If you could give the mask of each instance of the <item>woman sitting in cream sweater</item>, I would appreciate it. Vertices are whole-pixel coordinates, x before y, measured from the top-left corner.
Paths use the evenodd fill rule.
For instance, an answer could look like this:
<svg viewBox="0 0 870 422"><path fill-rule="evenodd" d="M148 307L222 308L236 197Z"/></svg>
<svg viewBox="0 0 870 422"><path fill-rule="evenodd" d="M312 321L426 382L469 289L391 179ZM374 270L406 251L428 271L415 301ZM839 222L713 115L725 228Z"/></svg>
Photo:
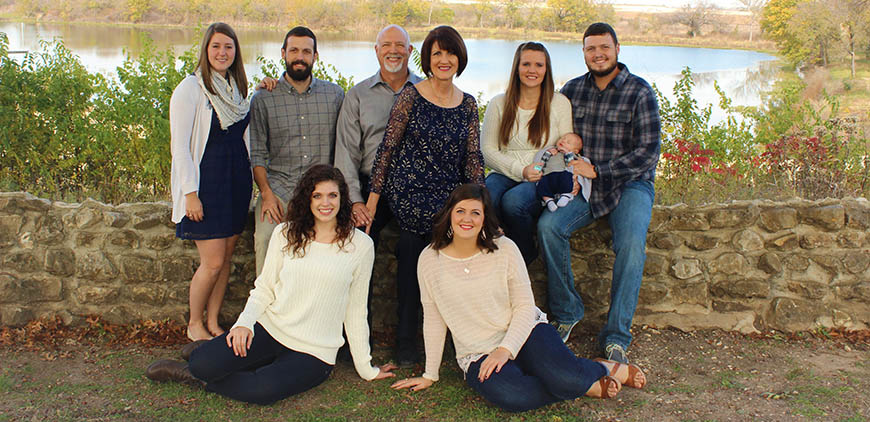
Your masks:
<svg viewBox="0 0 870 422"><path fill-rule="evenodd" d="M373 242L366 234L354 228L351 218L351 206L346 183L340 171L329 165L316 165L304 174L287 209L286 223L277 226L270 241L263 271L257 279L243 311L230 331L199 346L190 354L190 364L169 360L156 361L145 372L151 380L204 383L206 389L237 400L261 404L268 404L315 387L324 381L333 369L338 348L343 344L342 326L346 332L356 370L362 378L369 380L391 377L394 365L372 366L369 346L366 301L374 255Z"/></svg>
<svg viewBox="0 0 870 422"><path fill-rule="evenodd" d="M500 234L487 189L479 185L466 184L457 188L437 215L433 228L433 241L419 257L418 271L424 316L423 326L426 356L425 371L421 377L402 380L393 384L393 388L425 389L437 381L447 328L451 333L456 351L457 362L465 375L466 383L490 402L507 411L525 411L563 400L573 399L583 395L605 398L615 397L623 385L640 388L647 382L639 368L608 361L599 362L577 357L565 345L552 325L547 324L546 316L534 304L529 277L521 254L514 242Z"/></svg>

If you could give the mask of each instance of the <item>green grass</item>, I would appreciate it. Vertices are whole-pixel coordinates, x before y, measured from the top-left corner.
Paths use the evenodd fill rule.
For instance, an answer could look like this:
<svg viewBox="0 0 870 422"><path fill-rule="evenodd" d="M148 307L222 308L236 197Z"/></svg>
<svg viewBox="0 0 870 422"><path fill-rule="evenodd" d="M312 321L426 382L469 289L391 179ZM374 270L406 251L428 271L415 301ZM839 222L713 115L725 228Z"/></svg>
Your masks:
<svg viewBox="0 0 870 422"><path fill-rule="evenodd" d="M13 381L11 377L4 370L4 373L0 374L0 393L4 393L11 392L13 388Z"/></svg>
<svg viewBox="0 0 870 422"><path fill-rule="evenodd" d="M740 375L739 372L727 370L715 374L715 381L713 381L713 385L731 389L741 389L745 388L744 385L735 380Z"/></svg>

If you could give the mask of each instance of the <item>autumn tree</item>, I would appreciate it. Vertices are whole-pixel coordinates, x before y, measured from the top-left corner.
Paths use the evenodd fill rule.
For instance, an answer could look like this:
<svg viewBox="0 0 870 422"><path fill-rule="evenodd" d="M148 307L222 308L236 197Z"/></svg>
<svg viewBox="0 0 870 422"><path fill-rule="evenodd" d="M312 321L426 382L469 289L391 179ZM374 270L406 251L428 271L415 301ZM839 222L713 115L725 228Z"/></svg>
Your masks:
<svg viewBox="0 0 870 422"><path fill-rule="evenodd" d="M590 0L547 0L547 6L550 13L551 23L552 27L547 29L554 29L560 31L566 31L583 32L588 25L597 20L598 16L597 4Z"/></svg>
<svg viewBox="0 0 870 422"><path fill-rule="evenodd" d="M828 66L831 47L839 39L840 29L834 18L830 7L822 1L816 0L810 0L798 4L796 12L789 20L789 32L805 47L800 50L805 56L802 61L817 57L823 66ZM812 52L816 47L818 52L816 57Z"/></svg>
<svg viewBox="0 0 870 422"><path fill-rule="evenodd" d="M691 38L701 34L704 27L715 22L714 13L717 7L706 0L701 0L694 5L687 3L681 7L679 11L673 14L671 18L673 22L687 27L687 33Z"/></svg>
<svg viewBox="0 0 870 422"><path fill-rule="evenodd" d="M755 26L759 24L760 18L765 5L767 4L768 0L739 0L744 7L750 14L751 21L749 26L750 32L749 37L749 41L752 42L753 38L754 30Z"/></svg>
<svg viewBox="0 0 870 422"><path fill-rule="evenodd" d="M478 27L483 27L485 22L490 16L495 9L495 4L493 0L476 0L472 5L472 9L475 16Z"/></svg>
<svg viewBox="0 0 870 422"><path fill-rule="evenodd" d="M870 11L867 10L870 5L870 0L830 0L832 12L836 22L840 25L842 40L850 59L850 76L854 79L856 71L856 51L858 38L865 34L864 30L870 25Z"/></svg>
<svg viewBox="0 0 870 422"><path fill-rule="evenodd" d="M790 24L792 18L798 11L798 5L810 1L808 0L770 0L763 9L761 23L762 29L778 46L781 54L793 64L797 64L804 60L809 54L809 50L806 46L794 32L794 26Z"/></svg>

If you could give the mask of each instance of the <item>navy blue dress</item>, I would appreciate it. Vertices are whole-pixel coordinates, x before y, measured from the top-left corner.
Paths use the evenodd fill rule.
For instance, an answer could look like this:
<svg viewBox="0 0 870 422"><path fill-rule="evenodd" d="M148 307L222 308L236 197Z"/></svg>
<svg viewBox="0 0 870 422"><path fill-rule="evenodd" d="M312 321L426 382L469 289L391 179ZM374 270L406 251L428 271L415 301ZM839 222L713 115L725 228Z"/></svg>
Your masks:
<svg viewBox="0 0 870 422"><path fill-rule="evenodd" d="M449 108L440 107L426 100L414 86L407 86L400 94L392 109L383 140L378 149L371 180L372 192L380 193L386 197L401 229L424 237L431 232L434 216L444 205L451 192L462 183L484 183L483 159L479 144L479 124L478 111L475 99L466 92L460 106Z"/></svg>
<svg viewBox="0 0 870 422"><path fill-rule="evenodd" d="M198 196L202 204L204 217L200 222L193 222L185 216L181 222L176 225L176 236L183 239L199 240L225 238L242 233L247 220L253 184L249 156L243 140L243 135L249 123L250 113L243 119L222 130L217 115L213 110L209 137L200 164L200 179Z"/></svg>

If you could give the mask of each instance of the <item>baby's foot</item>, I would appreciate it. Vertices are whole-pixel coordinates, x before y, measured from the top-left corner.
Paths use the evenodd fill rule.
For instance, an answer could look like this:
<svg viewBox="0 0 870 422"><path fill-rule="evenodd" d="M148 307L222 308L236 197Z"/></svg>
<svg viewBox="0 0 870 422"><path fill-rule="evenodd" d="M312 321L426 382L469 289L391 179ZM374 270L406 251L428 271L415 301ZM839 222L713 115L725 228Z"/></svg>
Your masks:
<svg viewBox="0 0 870 422"><path fill-rule="evenodd" d="M558 199L556 203L557 207L564 207L571 201L572 197L568 195L567 195L562 194Z"/></svg>
<svg viewBox="0 0 870 422"><path fill-rule="evenodd" d="M546 205L549 210L549 211L554 212L558 209L557 203L552 200L554 199L550 199L546 200Z"/></svg>

